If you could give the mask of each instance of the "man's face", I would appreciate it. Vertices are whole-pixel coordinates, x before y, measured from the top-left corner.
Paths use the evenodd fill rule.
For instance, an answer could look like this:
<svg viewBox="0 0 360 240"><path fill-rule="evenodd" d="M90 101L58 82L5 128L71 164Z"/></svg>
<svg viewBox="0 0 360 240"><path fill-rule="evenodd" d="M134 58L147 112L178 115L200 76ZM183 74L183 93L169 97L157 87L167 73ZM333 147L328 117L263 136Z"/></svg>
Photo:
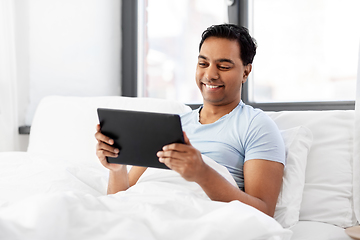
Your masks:
<svg viewBox="0 0 360 240"><path fill-rule="evenodd" d="M246 80L251 70L251 64L244 66L240 56L240 47L236 40L229 40L224 38L210 37L205 40L200 50L196 72L196 81L203 97L204 103L210 103L217 106L226 105L231 103L236 104L240 101L241 93L241 86Z"/></svg>

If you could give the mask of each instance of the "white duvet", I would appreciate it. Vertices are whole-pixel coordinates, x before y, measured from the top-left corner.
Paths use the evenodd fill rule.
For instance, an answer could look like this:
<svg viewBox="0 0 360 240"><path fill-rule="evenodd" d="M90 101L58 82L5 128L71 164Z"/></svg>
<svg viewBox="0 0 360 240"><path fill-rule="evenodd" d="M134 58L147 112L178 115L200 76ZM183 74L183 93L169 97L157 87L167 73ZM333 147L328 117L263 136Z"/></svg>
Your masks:
<svg viewBox="0 0 360 240"><path fill-rule="evenodd" d="M188 182L183 179L174 171L157 169L148 169L139 180L137 184L126 191L111 195L106 195L107 175L107 170L98 165L86 166L77 165L76 161L57 159L53 156L37 155L18 153L0 153L0 239L67 239L158 239L171 240L180 239L184 240L199 239L290 239L292 231L284 229L273 219L257 210L238 201L227 203L211 201L196 183ZM234 182L227 170L210 159L205 161L219 172L232 183Z"/></svg>

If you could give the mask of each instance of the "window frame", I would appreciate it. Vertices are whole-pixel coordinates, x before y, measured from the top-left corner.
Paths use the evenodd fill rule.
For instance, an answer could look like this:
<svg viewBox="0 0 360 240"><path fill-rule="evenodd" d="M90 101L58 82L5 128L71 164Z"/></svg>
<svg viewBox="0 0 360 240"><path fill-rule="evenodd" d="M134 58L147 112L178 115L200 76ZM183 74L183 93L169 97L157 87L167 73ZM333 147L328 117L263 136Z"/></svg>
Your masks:
<svg viewBox="0 0 360 240"><path fill-rule="evenodd" d="M138 59L137 56L137 46L138 38L137 34L138 24L138 0L122 0L121 13L121 39L122 43L121 56L121 96L132 97L137 97L137 64Z"/></svg>
<svg viewBox="0 0 360 240"><path fill-rule="evenodd" d="M138 24L138 1L130 0L122 0L121 19L122 38L121 77L121 95L124 96L134 97L138 96L137 84L137 68L138 64L137 60ZM242 101L247 104L265 111L292 111L315 110L355 110L355 101L333 101L311 102L291 102L269 103L258 103L249 101L249 86L247 81L243 86L242 91ZM249 0L233 0L228 2L229 23L231 23L247 27L249 26L248 19ZM188 104L192 109L199 107L201 103L197 104Z"/></svg>

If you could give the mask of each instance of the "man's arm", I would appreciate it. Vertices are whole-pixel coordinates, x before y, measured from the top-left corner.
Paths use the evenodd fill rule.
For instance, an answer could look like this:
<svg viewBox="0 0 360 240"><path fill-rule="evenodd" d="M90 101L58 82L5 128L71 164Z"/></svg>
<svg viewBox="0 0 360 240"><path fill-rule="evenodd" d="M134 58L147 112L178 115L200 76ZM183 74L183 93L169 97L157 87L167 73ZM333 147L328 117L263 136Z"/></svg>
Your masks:
<svg viewBox="0 0 360 240"><path fill-rule="evenodd" d="M282 182L283 170L283 164L265 160L256 159L246 161L244 165L244 181L245 191L241 191L238 187L234 186L212 168L203 162L200 152L192 146L184 132L184 136L186 144L173 144L165 146L162 151L158 153L159 161L163 162L170 168L178 172L187 180L197 182L203 189L210 199L217 201L229 202L234 200L238 200L253 207L273 217L278 196Z"/></svg>
<svg viewBox="0 0 360 240"><path fill-rule="evenodd" d="M123 191L128 189L129 187L129 180L128 176L127 167L126 165L122 165L120 169L117 171L110 170L109 173L109 178L108 185L107 194L114 194L120 191Z"/></svg>
<svg viewBox="0 0 360 240"><path fill-rule="evenodd" d="M273 217L278 196L282 182L283 170L283 164L265 160L253 159L255 160L248 160L244 165L244 181L245 191L241 191L238 187L234 186L208 165L196 182L201 186L210 199L217 201L229 202L233 200L237 200L254 207L263 212Z"/></svg>
<svg viewBox="0 0 360 240"><path fill-rule="evenodd" d="M114 171L110 170L109 175L109 180L108 185L107 194L114 194L120 191L124 191L128 189L130 187L136 184L136 183L140 177L147 168L145 167L133 166L130 170L128 174L127 170L127 166L125 165L121 165L121 167L119 171Z"/></svg>

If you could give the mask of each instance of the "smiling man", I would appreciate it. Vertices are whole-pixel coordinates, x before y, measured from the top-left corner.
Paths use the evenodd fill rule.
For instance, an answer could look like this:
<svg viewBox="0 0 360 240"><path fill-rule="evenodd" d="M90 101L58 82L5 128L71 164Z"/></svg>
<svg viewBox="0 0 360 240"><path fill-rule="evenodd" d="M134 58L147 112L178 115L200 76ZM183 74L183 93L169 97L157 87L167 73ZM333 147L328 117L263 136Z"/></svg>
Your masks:
<svg viewBox="0 0 360 240"><path fill-rule="evenodd" d="M185 144L172 144L163 147L162 151L158 152L159 161L165 163L168 167L177 172L186 180L198 183L211 200L227 202L237 200L252 206L269 215L273 216L282 181L285 158L285 150L283 140L275 123L260 110L244 104L241 100L241 91L242 85L247 79L252 69L252 62L256 52L256 44L249 34L246 28L228 24L210 26L203 34L199 49L198 62L196 72L196 82L203 97L203 106L181 116L181 120L184 132ZM98 141L97 154L102 164L110 170L108 193L115 193L126 189L137 181L146 168L134 167L127 175L126 166L107 163L106 156L116 156L120 151L112 147L113 141L102 134L98 125L98 131L95 135ZM234 186L203 161L202 155L207 156L227 168L237 183L238 187Z"/></svg>
<svg viewBox="0 0 360 240"><path fill-rule="evenodd" d="M240 100L240 91L242 83L246 81L247 77L251 71L251 64L244 65L241 60L239 55L239 47L236 41L230 41L226 38L210 37L201 45L200 54L198 58L198 64L196 74L196 78L197 84L202 94L205 103L210 102L216 105L229 105L230 108L236 106Z"/></svg>

